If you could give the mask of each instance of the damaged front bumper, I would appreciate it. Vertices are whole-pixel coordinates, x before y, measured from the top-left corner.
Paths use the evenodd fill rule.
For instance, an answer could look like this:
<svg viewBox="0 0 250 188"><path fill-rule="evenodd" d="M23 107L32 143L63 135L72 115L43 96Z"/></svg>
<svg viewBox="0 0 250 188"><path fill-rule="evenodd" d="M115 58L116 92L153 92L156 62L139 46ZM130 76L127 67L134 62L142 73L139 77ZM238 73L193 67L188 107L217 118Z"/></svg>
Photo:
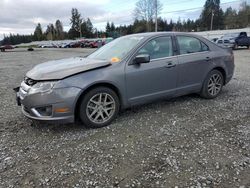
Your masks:
<svg viewBox="0 0 250 188"><path fill-rule="evenodd" d="M74 87L56 88L53 89L49 92L41 93L29 94L28 90L29 90L31 86L29 86L22 81L21 87L13 88L16 93L16 99L17 105L21 106L23 114L30 119L51 123L73 123L75 120L75 106L78 98L79 97L82 89Z"/></svg>
<svg viewBox="0 0 250 188"><path fill-rule="evenodd" d="M13 88L14 92L15 90L16 96L16 101L18 106L21 106L20 96L19 91L20 87Z"/></svg>

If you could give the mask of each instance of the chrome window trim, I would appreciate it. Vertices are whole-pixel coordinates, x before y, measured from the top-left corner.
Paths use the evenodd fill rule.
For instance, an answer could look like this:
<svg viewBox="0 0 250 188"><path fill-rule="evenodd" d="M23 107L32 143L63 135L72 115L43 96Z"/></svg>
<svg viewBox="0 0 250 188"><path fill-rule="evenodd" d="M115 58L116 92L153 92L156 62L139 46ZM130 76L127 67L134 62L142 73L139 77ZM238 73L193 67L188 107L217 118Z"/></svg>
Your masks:
<svg viewBox="0 0 250 188"><path fill-rule="evenodd" d="M211 52L212 51L201 51L203 52L198 52L186 54L183 54L177 55L177 57L186 56L197 54L199 54Z"/></svg>
<svg viewBox="0 0 250 188"><path fill-rule="evenodd" d="M167 59L176 58L177 56L175 54L174 56L170 56L161 58L158 58L150 60L150 62L158 61Z"/></svg>

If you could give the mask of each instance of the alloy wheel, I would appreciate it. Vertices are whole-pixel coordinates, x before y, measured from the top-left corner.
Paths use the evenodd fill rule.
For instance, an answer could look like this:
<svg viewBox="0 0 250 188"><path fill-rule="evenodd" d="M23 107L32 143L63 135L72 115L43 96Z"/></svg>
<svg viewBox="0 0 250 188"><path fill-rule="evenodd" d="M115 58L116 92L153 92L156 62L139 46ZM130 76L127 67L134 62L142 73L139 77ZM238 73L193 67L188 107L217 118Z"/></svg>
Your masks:
<svg viewBox="0 0 250 188"><path fill-rule="evenodd" d="M111 119L115 112L115 101L113 97L110 94L106 93L99 93L90 98L90 99L87 104L86 109L86 114L90 121L91 121L94 123L101 124L106 122Z"/></svg>
<svg viewBox="0 0 250 188"><path fill-rule="evenodd" d="M217 74L213 74L210 78L208 84L208 91L211 96L215 96L221 91L222 85L222 79L221 75Z"/></svg>

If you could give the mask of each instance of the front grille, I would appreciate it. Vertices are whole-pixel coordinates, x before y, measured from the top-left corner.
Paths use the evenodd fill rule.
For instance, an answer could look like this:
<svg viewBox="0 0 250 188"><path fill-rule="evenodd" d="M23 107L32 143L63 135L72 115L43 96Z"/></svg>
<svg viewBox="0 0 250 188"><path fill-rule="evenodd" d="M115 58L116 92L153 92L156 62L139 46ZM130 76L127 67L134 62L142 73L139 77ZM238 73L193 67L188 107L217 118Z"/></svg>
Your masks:
<svg viewBox="0 0 250 188"><path fill-rule="evenodd" d="M36 84L38 82L30 78L26 77L24 79L25 84L29 85L27 86L32 86Z"/></svg>

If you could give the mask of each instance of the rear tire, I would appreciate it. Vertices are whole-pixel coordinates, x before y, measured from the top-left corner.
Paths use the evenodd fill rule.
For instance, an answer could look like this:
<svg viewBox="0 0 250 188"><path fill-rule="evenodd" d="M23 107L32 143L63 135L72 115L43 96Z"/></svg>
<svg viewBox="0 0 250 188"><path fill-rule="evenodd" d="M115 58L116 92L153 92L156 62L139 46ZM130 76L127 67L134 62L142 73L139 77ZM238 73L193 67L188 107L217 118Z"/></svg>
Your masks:
<svg viewBox="0 0 250 188"><path fill-rule="evenodd" d="M84 95L80 104L79 115L80 119L85 126L93 128L100 128L109 125L116 117L120 109L120 104L119 99L117 95L113 90L106 87L98 87L91 90L85 95Z"/></svg>
<svg viewBox="0 0 250 188"><path fill-rule="evenodd" d="M217 70L213 70L209 72L205 80L204 79L202 90L200 94L203 98L210 99L216 98L220 93L222 89L224 81L224 78L221 72Z"/></svg>

